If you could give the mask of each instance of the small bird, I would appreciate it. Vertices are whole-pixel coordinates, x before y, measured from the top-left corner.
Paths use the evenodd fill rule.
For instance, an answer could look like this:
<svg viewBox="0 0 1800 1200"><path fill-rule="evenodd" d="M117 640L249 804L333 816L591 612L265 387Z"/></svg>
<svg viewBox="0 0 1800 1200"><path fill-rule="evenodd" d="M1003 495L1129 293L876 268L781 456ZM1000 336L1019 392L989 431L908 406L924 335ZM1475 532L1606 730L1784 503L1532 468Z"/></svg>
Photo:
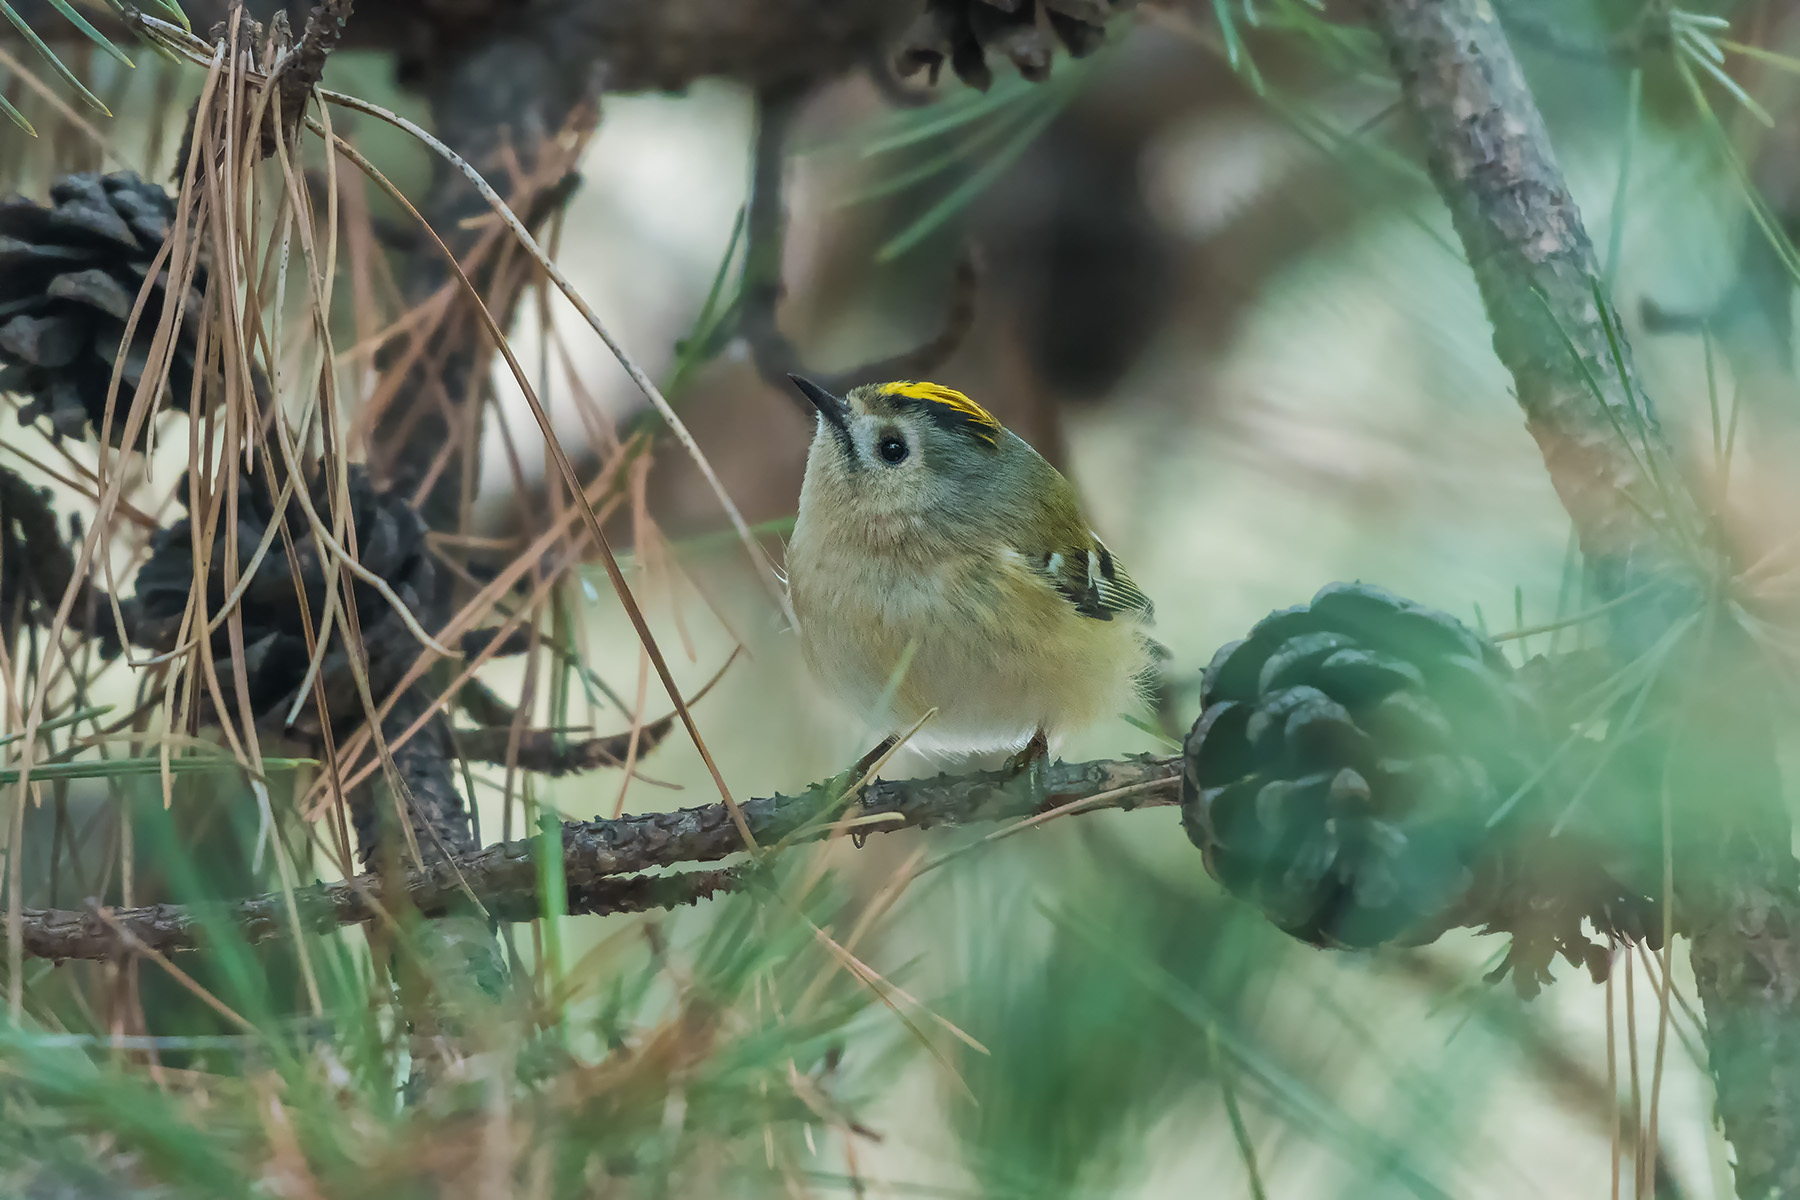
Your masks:
<svg viewBox="0 0 1800 1200"><path fill-rule="evenodd" d="M866 771L905 730L936 709L908 744L949 754L1019 748L1007 766L1015 776L1046 758L1051 740L1124 711L1141 701L1158 648L1146 635L1153 607L1085 520L1069 482L1036 451L965 394L934 383L904 381L862 386L840 398L805 378L789 376L819 412L787 558L788 585L803 654L816 677L836 697L890 736L859 764Z"/></svg>

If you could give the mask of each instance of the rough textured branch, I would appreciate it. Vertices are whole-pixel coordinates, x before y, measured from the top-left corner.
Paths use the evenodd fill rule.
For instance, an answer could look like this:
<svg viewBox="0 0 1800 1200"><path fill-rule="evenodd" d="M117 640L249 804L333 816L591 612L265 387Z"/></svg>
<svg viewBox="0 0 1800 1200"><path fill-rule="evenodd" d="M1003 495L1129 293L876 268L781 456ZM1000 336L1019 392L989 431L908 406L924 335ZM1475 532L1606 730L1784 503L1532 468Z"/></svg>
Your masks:
<svg viewBox="0 0 1800 1200"><path fill-rule="evenodd" d="M569 169L579 152L579 140L562 136L571 130L589 128L600 79L547 13L534 8L529 19L519 19L435 58L431 73L416 78L429 102L437 136L507 191L515 208L540 225L565 204L572 191ZM460 527L468 482L477 476L479 409L488 387L484 369L493 351L474 306L455 290L420 340L383 349L383 379L370 456L393 487L420 498L419 509L428 528L442 532ZM503 327L508 325L531 270L491 227L474 221L488 212L484 201L457 169L434 157L431 186L417 208L473 277L487 306ZM403 768L422 854L437 846L454 855L477 846L467 808L452 779L447 725L439 715L418 739ZM421 241L404 258L399 274L408 304L431 304L453 275L433 242ZM435 685L429 675L390 714L382 733L397 738ZM380 800L365 789L350 797L360 838L386 820ZM424 623L441 629L460 600L447 586L433 595ZM364 841L365 858L375 848Z"/></svg>
<svg viewBox="0 0 1800 1200"><path fill-rule="evenodd" d="M379 854L404 843L404 839L387 837L389 831L397 830L402 809L411 827L411 840L425 860L441 859L477 846L471 815L455 783L448 721L440 711L434 714L416 736L392 749L393 775L382 774L381 782L359 790L349 808L363 861L372 865ZM384 737L395 738L421 715L432 699L417 685L403 692L382 724Z"/></svg>
<svg viewBox="0 0 1800 1200"><path fill-rule="evenodd" d="M681 863L717 861L741 852L744 844L723 804L670 812L565 824L562 831L564 873L571 912L612 913L683 904L744 885L743 869L631 878L631 874ZM999 772L873 783L862 794L857 832L862 834L1032 816L1083 797L1098 797L1093 808L1129 808L1178 804L1180 763L1141 755L1124 760L1053 764L1044 770L1041 790L1030 790ZM297 896L303 927L315 932L368 921L407 905L430 917L466 906L465 884L497 920L526 920L541 914L534 842L516 840L429 864L405 877L404 896L391 897L379 875L302 889ZM24 914L25 953L49 959L115 959L149 947L163 953L196 948L203 943L202 914L190 907L159 905L98 914L58 910L27 910ZM828 793L817 787L803 795L753 799L740 805L759 845L826 837L839 813L827 808ZM248 942L283 936L290 930L283 896L271 893L235 903L224 911L229 924Z"/></svg>
<svg viewBox="0 0 1800 1200"><path fill-rule="evenodd" d="M1620 661L1635 660L1699 599L1676 550L1685 500L1649 401L1634 384L1631 354L1609 302L1598 289L1593 250L1554 157L1545 126L1487 0L1365 0L1426 146L1431 171L1455 222L1492 322L1496 352L1515 379L1519 399L1602 596L1645 593L1649 600L1622 607L1612 625L1613 652ZM1645 804L1665 795L1676 808L1668 851L1707 1025L1708 1054L1724 1129L1736 1152L1736 1183L1741 1196L1800 1195L1800 896L1768 716L1768 687L1754 647L1728 626L1711 639L1709 657L1684 664L1685 681L1657 699L1677 738L1658 737L1642 758L1657 765L1643 775Z"/></svg>
<svg viewBox="0 0 1800 1200"><path fill-rule="evenodd" d="M416 83L483 44L507 37L525 23L554 32L570 54L606 76L608 89L623 91L684 88L703 76L725 76L755 87L798 78L820 80L853 68L895 37L917 5L889 0L542 0L528 5L509 0L359 0L357 21L347 29L342 48L394 52L403 82ZM54 16L51 0L17 0L12 7L49 40L82 40L80 32ZM266 24L277 11L285 12L293 27L300 29L313 0L244 0L249 15ZM185 0L183 7L194 28L205 31L226 18L238 0ZM104 31L118 28L98 7L91 17Z"/></svg>
<svg viewBox="0 0 1800 1200"><path fill-rule="evenodd" d="M117 959L152 949L162 952L197 948L204 942L204 926L196 909L168 904L85 912L24 909L26 954L53 959ZM567 911L575 916L632 913L694 904L717 894L741 890L751 877L746 867L735 867L652 876L607 877L567 891ZM311 887L297 894L300 922L308 932L328 932L348 922L373 920L377 909L369 902L361 909L344 904L345 892ZM243 901L231 907L232 925L247 942L256 942L291 934L292 926L282 896L270 894ZM488 897L489 911L496 920L527 921L543 915L536 895L511 892Z"/></svg>
<svg viewBox="0 0 1800 1200"><path fill-rule="evenodd" d="M341 41L352 9L352 0L323 0L308 13L300 40L278 65L278 88L282 118L290 139L297 130L313 90L322 78L327 58ZM271 145L265 148L265 155L274 153Z"/></svg>
<svg viewBox="0 0 1800 1200"><path fill-rule="evenodd" d="M1556 160L1544 124L1493 10L1476 0L1367 0L1425 145L1427 160L1463 244L1494 328L1495 350L1516 381L1518 398L1601 591L1610 597L1625 590L1633 556L1659 553L1667 501L1651 472L1669 453L1653 411L1632 383L1632 355L1622 336L1608 337L1619 319L1598 291L1595 253Z"/></svg>

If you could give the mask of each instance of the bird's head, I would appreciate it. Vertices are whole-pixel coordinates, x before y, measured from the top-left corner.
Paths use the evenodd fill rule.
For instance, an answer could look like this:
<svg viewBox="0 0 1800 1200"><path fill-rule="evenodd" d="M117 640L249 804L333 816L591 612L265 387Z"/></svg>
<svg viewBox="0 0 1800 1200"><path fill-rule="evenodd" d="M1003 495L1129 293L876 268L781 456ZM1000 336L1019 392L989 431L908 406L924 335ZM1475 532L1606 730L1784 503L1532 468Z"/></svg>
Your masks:
<svg viewBox="0 0 1800 1200"><path fill-rule="evenodd" d="M1018 453L1031 451L985 409L962 393L935 383L904 381L863 385L840 397L802 377L789 376L820 413L808 463L808 480L818 502L844 506L843 516L874 521L931 518L935 523L980 511Z"/></svg>

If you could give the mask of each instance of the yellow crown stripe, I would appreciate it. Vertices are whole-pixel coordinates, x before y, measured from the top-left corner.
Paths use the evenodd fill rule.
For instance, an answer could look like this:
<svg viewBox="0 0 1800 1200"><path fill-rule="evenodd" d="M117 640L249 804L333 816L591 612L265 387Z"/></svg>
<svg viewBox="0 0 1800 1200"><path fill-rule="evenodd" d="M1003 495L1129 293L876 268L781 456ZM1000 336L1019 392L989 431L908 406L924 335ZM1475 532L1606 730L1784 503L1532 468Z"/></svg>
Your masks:
<svg viewBox="0 0 1800 1200"><path fill-rule="evenodd" d="M939 384L927 382L903 381L884 385L881 389L882 394L898 398L906 398L941 406L957 414L969 423L988 431L989 441L1002 430L1001 424L991 413L963 393Z"/></svg>

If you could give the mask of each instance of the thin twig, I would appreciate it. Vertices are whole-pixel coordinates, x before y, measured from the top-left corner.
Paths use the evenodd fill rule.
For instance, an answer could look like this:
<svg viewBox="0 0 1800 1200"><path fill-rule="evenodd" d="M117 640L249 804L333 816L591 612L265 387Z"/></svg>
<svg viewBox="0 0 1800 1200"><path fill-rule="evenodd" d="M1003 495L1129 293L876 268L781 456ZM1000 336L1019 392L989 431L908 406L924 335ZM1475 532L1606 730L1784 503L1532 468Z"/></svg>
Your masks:
<svg viewBox="0 0 1800 1200"><path fill-rule="evenodd" d="M272 72L279 90L280 111L287 136L291 139L296 132L312 92L322 78L327 57L340 41L353 5L353 0L323 0L309 14L300 41L276 65ZM274 152L271 145L264 155Z"/></svg>
<svg viewBox="0 0 1800 1200"><path fill-rule="evenodd" d="M784 181L787 135L805 92L801 88L766 89L758 98L758 124L754 147L752 188L745 226L745 253L738 328L763 379L800 405L809 421L815 414L810 404L793 390L787 376L797 373L816 379L828 390L840 393L859 384L922 376L931 372L954 354L973 327L980 272L973 250L965 246L957 261L942 327L930 341L894 356L835 373L822 374L806 367L794 345L779 328L776 311L784 292L782 274L787 220Z"/></svg>
<svg viewBox="0 0 1800 1200"><path fill-rule="evenodd" d="M443 142L410 120L364 100L321 88L318 93L323 99L387 122L411 134L465 175L526 251L593 329L648 400L652 403L697 466L732 523L773 598L792 624L792 611L777 572L691 433L655 384L607 328L517 216L474 167ZM553 454L566 459L552 438ZM578 495L579 486L566 480ZM564 474L573 475L571 467Z"/></svg>
<svg viewBox="0 0 1800 1200"><path fill-rule="evenodd" d="M603 527L507 339L480 297L466 272L437 234L377 168L341 138L335 138L308 119L308 124L405 206L449 260L451 269L475 303L477 313L512 372L545 437L545 446L576 503L572 506L585 521L611 583L688 734L702 758L748 849L758 849L722 774L692 718L638 604L625 581ZM586 304L491 187L460 156L414 124L376 107L345 97L336 98L361 111L372 111L405 127L463 170L515 233L639 383L651 393L679 438L683 439L711 479L745 541L773 579L774 568L722 490L705 459L662 395L610 336ZM785 589L774 583L775 594L784 612L793 620Z"/></svg>
<svg viewBox="0 0 1800 1200"><path fill-rule="evenodd" d="M548 729L518 729L511 761L519 770L556 776L624 765L632 736L630 732L597 737L570 739L564 731ZM461 756L468 760L503 766L509 763L509 747L516 731L509 726L497 725L471 729L456 729L454 733ZM675 718L673 714L642 726L638 732L638 754L646 754L662 742L672 728Z"/></svg>

